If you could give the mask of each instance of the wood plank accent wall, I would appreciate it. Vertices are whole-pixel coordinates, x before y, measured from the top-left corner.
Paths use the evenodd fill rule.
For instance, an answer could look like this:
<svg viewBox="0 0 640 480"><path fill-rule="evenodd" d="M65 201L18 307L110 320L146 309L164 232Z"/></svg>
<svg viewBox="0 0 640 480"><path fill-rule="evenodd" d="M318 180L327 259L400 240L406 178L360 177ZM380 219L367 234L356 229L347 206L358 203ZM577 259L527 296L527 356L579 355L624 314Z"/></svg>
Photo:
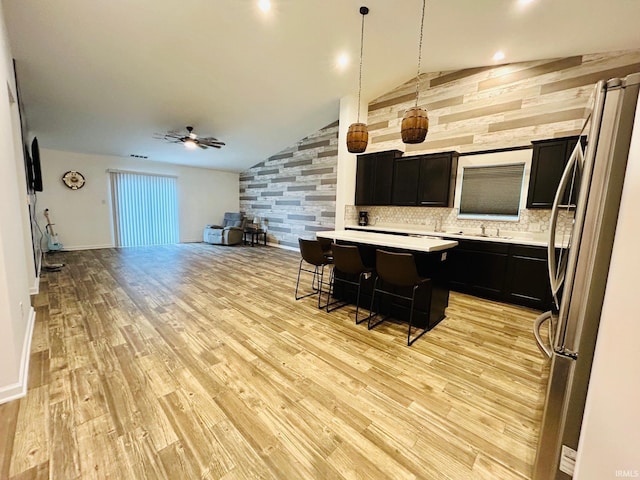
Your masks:
<svg viewBox="0 0 640 480"><path fill-rule="evenodd" d="M240 175L240 209L245 212L250 219L257 216L266 221L269 242L291 247L298 248L298 238L315 238L315 231L334 230L337 171L338 139L338 122L336 121L290 147L255 165Z"/></svg>
<svg viewBox="0 0 640 480"><path fill-rule="evenodd" d="M410 154L449 150L464 152L528 145L535 140L578 134L587 115L586 109L595 84L598 80L621 76L640 71L640 50L633 50L518 63L492 67L475 68L458 71L427 73L420 76L419 106L428 109L430 126L426 141L416 145L403 145L400 135L400 124L405 111L415 103L415 78L369 103L368 120L370 138L367 152L401 149Z"/></svg>

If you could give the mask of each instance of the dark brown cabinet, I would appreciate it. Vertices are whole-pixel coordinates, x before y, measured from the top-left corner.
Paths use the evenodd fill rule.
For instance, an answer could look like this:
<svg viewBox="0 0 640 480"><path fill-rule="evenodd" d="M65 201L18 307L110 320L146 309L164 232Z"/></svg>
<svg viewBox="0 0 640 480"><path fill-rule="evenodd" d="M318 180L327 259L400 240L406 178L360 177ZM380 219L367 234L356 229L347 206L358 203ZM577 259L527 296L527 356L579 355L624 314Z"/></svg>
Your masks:
<svg viewBox="0 0 640 480"><path fill-rule="evenodd" d="M482 297L543 310L549 308L551 297L547 269L546 247L539 247L493 242L462 240L458 239L459 245L448 252L448 274L450 289Z"/></svg>
<svg viewBox="0 0 640 480"><path fill-rule="evenodd" d="M550 304L551 298L548 276L547 248L513 245L510 250L505 285L504 297L506 302L543 309Z"/></svg>
<svg viewBox="0 0 640 480"><path fill-rule="evenodd" d="M358 155L357 162L355 202L356 205L391 205L394 166L394 160L402 156L402 152L397 150Z"/></svg>
<svg viewBox="0 0 640 480"><path fill-rule="evenodd" d="M532 160L527 202L527 209L548 209L552 207L555 195L565 167L579 137L573 136L532 142L533 146ZM567 194L562 202L566 204L570 202ZM584 136L582 140L584 145Z"/></svg>
<svg viewBox="0 0 640 480"><path fill-rule="evenodd" d="M495 299L501 299L508 264L509 244L485 242L484 241L458 240L458 246L449 252L449 279L451 288L460 291L483 297Z"/></svg>
<svg viewBox="0 0 640 480"><path fill-rule="evenodd" d="M413 206L417 205L417 193L419 184L420 166L420 157L408 157L406 158L399 158L394 161L394 181L392 191L392 205L403 206Z"/></svg>
<svg viewBox="0 0 640 480"><path fill-rule="evenodd" d="M457 170L458 152L446 152L442 153L425 155L421 157L417 204L422 206L443 207L449 207L453 206L453 200Z"/></svg>
<svg viewBox="0 0 640 480"><path fill-rule="evenodd" d="M457 152L446 152L441 153L399 158L394 161L394 176L392 196L392 204L399 206L412 206L416 205L438 207L450 207L453 203L458 154Z"/></svg>

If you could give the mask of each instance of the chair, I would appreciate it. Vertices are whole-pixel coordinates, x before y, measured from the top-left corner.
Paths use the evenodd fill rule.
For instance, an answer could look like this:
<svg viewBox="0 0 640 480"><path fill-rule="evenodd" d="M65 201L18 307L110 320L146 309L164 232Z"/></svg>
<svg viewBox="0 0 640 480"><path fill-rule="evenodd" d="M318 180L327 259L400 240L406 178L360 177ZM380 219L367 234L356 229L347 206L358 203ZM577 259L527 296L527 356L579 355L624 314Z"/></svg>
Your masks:
<svg viewBox="0 0 640 480"><path fill-rule="evenodd" d="M224 216L222 225L207 225L204 230L203 235L203 241L210 244L223 245L234 245L242 243L243 239L245 222L246 222L244 215L240 212L226 212Z"/></svg>
<svg viewBox="0 0 640 480"><path fill-rule="evenodd" d="M331 264L332 260L324 254L319 241L299 238L299 242L301 257L298 273L295 294L295 299L298 300L317 294L318 296L318 308L324 308L321 305L322 289L324 282L324 270L325 266ZM301 296L298 295L301 275L303 271L313 274L311 285L312 292ZM313 269L305 268L305 263L314 267Z"/></svg>
<svg viewBox="0 0 640 480"><path fill-rule="evenodd" d="M412 331L416 292L422 288L427 288L431 286L431 280L427 278L421 278L418 274L413 254L407 253L394 253L377 249L376 254L376 270L377 276L375 280L368 322L368 329L372 329L387 319L387 316L372 325L372 321L379 313L373 313L375 299L377 294L387 295L410 301L409 324L407 338L407 345L410 346L427 331L426 327L416 336L412 340L411 335ZM411 288L411 296L403 295L397 292Z"/></svg>
<svg viewBox="0 0 640 480"><path fill-rule="evenodd" d="M333 242L332 239L326 237L318 236L316 234L316 237L319 242L324 254L328 257L332 257L332 246Z"/></svg>
<svg viewBox="0 0 640 480"><path fill-rule="evenodd" d="M327 298L327 312L331 312L348 304L348 301L336 300L330 303L331 296L335 293L335 283L357 286L356 307L356 315L355 324L361 323L369 317L358 320L361 290L363 281L370 279L373 275L372 269L366 267L363 263L357 246L333 244L331 248L333 255L333 261L334 267L331 273Z"/></svg>

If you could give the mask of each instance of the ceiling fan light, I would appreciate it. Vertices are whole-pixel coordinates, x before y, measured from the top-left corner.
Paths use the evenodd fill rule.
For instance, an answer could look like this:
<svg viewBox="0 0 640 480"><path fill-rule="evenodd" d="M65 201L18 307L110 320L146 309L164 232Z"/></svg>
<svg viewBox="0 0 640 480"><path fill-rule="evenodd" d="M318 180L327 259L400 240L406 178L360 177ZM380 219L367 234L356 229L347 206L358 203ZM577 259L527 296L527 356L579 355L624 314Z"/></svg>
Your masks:
<svg viewBox="0 0 640 480"><path fill-rule="evenodd" d="M197 143L191 138L188 139L184 141L185 148L190 149L196 149L197 147Z"/></svg>

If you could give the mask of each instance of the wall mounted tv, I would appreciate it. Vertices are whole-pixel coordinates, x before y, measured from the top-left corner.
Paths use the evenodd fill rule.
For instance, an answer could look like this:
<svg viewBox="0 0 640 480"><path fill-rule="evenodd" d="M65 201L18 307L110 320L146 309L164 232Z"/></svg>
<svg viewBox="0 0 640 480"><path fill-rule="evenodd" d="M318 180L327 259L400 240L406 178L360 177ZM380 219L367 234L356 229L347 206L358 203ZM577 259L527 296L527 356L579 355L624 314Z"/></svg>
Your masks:
<svg viewBox="0 0 640 480"><path fill-rule="evenodd" d="M31 151L32 177L32 183L31 187L33 191L43 192L43 186L41 168L39 149L37 137L32 140Z"/></svg>

